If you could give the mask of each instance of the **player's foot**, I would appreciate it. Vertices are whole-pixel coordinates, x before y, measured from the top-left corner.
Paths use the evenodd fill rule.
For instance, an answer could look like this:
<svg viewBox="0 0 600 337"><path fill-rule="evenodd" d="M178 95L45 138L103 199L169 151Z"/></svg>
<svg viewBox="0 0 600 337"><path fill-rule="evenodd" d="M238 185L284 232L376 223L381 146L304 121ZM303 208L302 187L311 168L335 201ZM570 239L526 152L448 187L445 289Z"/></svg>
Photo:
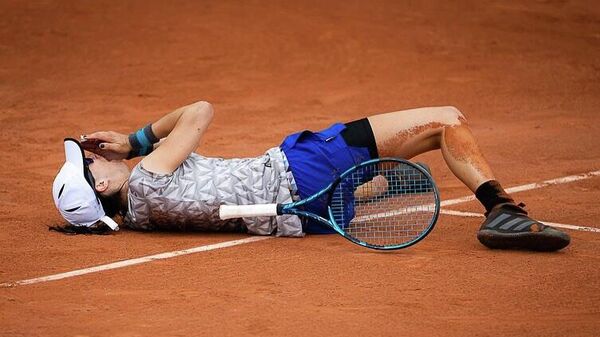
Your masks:
<svg viewBox="0 0 600 337"><path fill-rule="evenodd" d="M496 206L488 214L477 235L478 240L487 247L493 249L522 249L538 251L553 251L560 250L570 244L570 238L568 234L561 231L545 225L527 216L527 212L523 208L524 204L516 205L507 203Z"/></svg>

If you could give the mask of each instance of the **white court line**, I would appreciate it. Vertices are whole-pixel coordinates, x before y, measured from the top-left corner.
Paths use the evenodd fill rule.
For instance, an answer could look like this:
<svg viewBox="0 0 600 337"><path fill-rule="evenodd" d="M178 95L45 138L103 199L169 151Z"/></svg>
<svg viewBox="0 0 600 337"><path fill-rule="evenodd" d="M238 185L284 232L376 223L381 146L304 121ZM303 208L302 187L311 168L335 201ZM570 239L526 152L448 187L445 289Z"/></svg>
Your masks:
<svg viewBox="0 0 600 337"><path fill-rule="evenodd" d="M567 229L583 231L592 232L596 232L600 233L600 228L581 226L566 224L557 223L544 221L542 220L538 220L546 225L553 227L563 228ZM441 209L440 212L442 214L457 216L468 217L477 217L481 218L485 217L483 214L477 213L458 211L453 210Z"/></svg>
<svg viewBox="0 0 600 337"><path fill-rule="evenodd" d="M596 176L600 176L600 170L598 170L585 173L581 174L562 177L549 180L543 181L539 183L534 183L517 186L506 189L506 193L514 193L536 189L548 186L553 185L563 184L576 181L588 179ZM441 204L442 207L466 202L475 200L476 199L474 195L464 197L442 201Z"/></svg>
<svg viewBox="0 0 600 337"><path fill-rule="evenodd" d="M167 259L178 256L213 250L259 241L272 238L270 236L255 236L242 239L229 241L181 250L163 253L125 260L97 266L41 277L5 283L1 283L0 287L12 287L18 285L26 285L63 279L87 274L97 272L125 267L149 262L157 260Z"/></svg>
<svg viewBox="0 0 600 337"><path fill-rule="evenodd" d="M431 203L432 204L427 204L423 205L406 207L395 210L391 210L389 211L365 215L356 217L351 220L351 223L355 223L366 222L371 220L390 217L398 215L403 215L415 213L420 212L428 212L432 213L435 209L435 204Z"/></svg>
<svg viewBox="0 0 600 337"><path fill-rule="evenodd" d="M164 253L121 261L73 271L36 278L5 283L1 283L0 287L10 287L18 285L25 285L62 279L91 273L134 265L193 253L229 247L271 238L271 236L257 236L244 239L224 242L205 246L201 246L183 250ZM512 193L535 189L547 186L560 184L587 179L596 176L600 176L600 170L548 180L539 183L535 183L517 186L505 190L509 193ZM457 204L475 200L475 196L468 196L460 198L452 199L441 202L441 206L445 206Z"/></svg>
<svg viewBox="0 0 600 337"><path fill-rule="evenodd" d="M600 170L590 172L548 180L538 183L534 183L517 186L506 189L506 192L510 193L514 193L541 188L546 186L562 184L586 179L600 175ZM374 219L383 218L417 212L430 210L435 205L431 204L425 204L427 205L412 206L389 211L371 214L366 215L354 218L352 222L362 222ZM439 202L441 207L463 203L475 200L477 198L473 195L463 197Z"/></svg>

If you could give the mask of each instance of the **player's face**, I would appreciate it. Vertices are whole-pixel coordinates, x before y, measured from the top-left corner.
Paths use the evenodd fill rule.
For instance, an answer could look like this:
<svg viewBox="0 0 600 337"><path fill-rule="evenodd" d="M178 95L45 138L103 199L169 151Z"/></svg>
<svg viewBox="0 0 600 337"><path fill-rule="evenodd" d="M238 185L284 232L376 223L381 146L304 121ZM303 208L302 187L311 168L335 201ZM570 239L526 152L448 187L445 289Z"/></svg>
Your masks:
<svg viewBox="0 0 600 337"><path fill-rule="evenodd" d="M88 164L89 169L97 182L100 179L116 180L124 174L129 174L129 169L125 162L121 160L117 160L109 161L101 156L94 154L88 154L85 159Z"/></svg>

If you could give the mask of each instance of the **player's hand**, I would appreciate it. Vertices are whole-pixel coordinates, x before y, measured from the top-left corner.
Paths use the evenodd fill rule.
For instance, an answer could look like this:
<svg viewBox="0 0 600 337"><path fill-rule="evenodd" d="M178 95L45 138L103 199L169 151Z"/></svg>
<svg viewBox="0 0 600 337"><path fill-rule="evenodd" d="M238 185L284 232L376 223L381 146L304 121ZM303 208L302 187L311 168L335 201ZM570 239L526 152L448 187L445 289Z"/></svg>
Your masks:
<svg viewBox="0 0 600 337"><path fill-rule="evenodd" d="M119 160L126 159L132 149L128 139L128 136L123 134L112 131L101 131L81 136L81 144L84 149L99 155L109 160Z"/></svg>

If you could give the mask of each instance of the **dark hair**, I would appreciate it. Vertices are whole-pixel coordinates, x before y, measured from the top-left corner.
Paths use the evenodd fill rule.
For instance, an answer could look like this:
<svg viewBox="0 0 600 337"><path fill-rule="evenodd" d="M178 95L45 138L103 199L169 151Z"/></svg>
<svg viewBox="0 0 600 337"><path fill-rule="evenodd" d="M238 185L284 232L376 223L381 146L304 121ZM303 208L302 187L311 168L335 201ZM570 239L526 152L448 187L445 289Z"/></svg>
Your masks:
<svg viewBox="0 0 600 337"><path fill-rule="evenodd" d="M107 235L111 233L112 229L107 225L101 221L98 221L90 226L78 226L70 224L63 225L49 226L49 230L51 230L70 235L85 234ZM121 208L121 204L118 192L110 196L104 196L97 194L104 210L107 216L114 217L117 215L124 216L124 212Z"/></svg>
<svg viewBox="0 0 600 337"><path fill-rule="evenodd" d="M122 210L120 197L120 193L116 193L109 196L105 196L97 194L104 210L107 216L112 218L118 214L122 216L124 215Z"/></svg>
<svg viewBox="0 0 600 337"><path fill-rule="evenodd" d="M107 235L111 233L112 231L110 227L101 221L97 221L97 222L90 226L76 226L71 224L50 226L47 228L51 231L54 231L69 235L86 234Z"/></svg>

